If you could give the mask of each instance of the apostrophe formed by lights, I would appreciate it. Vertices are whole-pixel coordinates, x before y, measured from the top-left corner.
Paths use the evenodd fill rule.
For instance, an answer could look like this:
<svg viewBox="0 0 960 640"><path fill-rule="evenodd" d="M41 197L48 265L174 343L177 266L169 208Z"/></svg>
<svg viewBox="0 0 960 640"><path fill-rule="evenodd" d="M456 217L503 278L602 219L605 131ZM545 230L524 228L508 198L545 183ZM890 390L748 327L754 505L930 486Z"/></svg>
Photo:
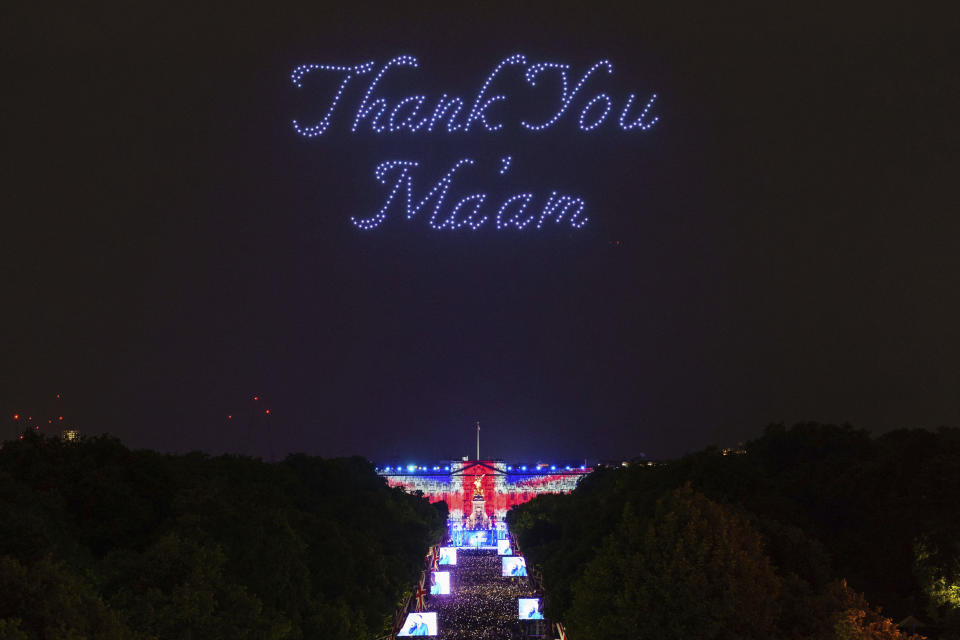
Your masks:
<svg viewBox="0 0 960 640"><path fill-rule="evenodd" d="M480 214L488 194L483 192L463 196L444 213L444 201L456 174L462 167L476 165L472 158L463 158L454 164L418 202L414 195L414 186L412 170L420 165L414 161L391 160L380 163L375 170L375 178L381 184L388 185L388 173L397 173L396 177L390 188L383 205L377 213L367 218L351 217L352 223L361 230L369 230L379 227L384 221L395 200L403 200L395 206L402 208L408 221L432 204L428 225L435 230L468 228L478 230L491 216ZM553 191L546 199L539 213L524 215L528 205L536 199L534 193L519 193L508 197L499 208L495 216L495 225L498 230L514 227L522 230L536 219L536 228L541 229L548 220L552 219L556 223L566 222L571 228L580 229L590 220L582 215L587 203L582 199ZM506 162L501 174L510 166ZM404 192L402 199L397 197L400 191ZM510 216L505 218L504 213L510 211Z"/></svg>
<svg viewBox="0 0 960 640"><path fill-rule="evenodd" d="M391 70L403 67L418 69L421 64L414 55L399 55L389 59L369 81L356 109L350 129L354 133L360 132L364 123L369 124L369 130L377 134L404 132L414 133L440 131L469 133L477 123L488 133L502 132L506 127L503 121L491 122L487 112L494 105L529 96L510 96L500 93L488 96L487 92L507 66L524 67L523 78L530 87L536 88L539 78L550 72L560 77L560 89L554 114L539 124L522 121L512 123L531 131L541 131L555 125L571 108L575 101L582 105L577 123L582 131L592 131L605 122L616 101L608 93L599 93L582 102L577 101L585 86L602 67L608 76L614 72L610 60L601 60L589 67L571 89L568 74L572 65L553 62L529 63L525 55L516 52L499 62L483 81L473 100L469 111L458 120L467 102L462 97L443 93L435 101L432 111L423 109L430 101L426 95L414 94L395 99L393 106L387 97L374 95L383 79ZM313 125L302 125L296 118L292 122L294 130L300 135L310 138L320 136L330 129L336 109L355 76L369 74L377 64L372 60L355 65L305 64L295 67L290 76L292 82L298 89L303 87L304 77L315 72L330 72L339 82L322 117ZM617 121L621 129L646 131L658 121L657 117L645 119L657 94L648 103L639 118L628 123L628 113L637 95L630 93ZM436 124L444 120L447 126L437 129Z"/></svg>

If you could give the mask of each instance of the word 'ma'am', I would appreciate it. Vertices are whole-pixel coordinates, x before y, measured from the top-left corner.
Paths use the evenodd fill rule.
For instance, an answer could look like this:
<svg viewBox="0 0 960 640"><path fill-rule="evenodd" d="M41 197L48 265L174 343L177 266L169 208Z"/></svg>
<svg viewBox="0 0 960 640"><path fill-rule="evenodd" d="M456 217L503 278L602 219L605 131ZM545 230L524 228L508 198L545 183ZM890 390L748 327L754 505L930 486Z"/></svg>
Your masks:
<svg viewBox="0 0 960 640"><path fill-rule="evenodd" d="M462 197L451 204L447 204L447 196L456 175L462 168L476 163L473 159L465 158L458 161L427 190L422 197L415 195L413 172L419 165L417 161L394 160L382 162L376 167L375 174L377 181L388 187L388 195L378 213L366 218L351 217L351 222L360 229L367 230L379 227L385 220L390 209L399 208L403 210L408 221L423 211L429 226L434 230L479 229L492 219L497 230L523 229L531 225L540 230L548 221L566 224L575 229L581 229L588 220L583 214L586 204L583 199L552 191L548 197L537 199L534 193L526 192L516 193L505 198L498 208L487 207L488 194L484 192L472 193ZM505 156L501 162L500 175L507 173L512 157ZM533 203L542 199L542 205Z"/></svg>
<svg viewBox="0 0 960 640"><path fill-rule="evenodd" d="M367 127L375 133L396 132L428 133L435 132L468 132L477 128L493 133L504 129L504 122L497 120L495 105L508 102L508 96L496 93L492 88L501 72L508 67L521 66L525 83L536 88L539 79L552 75L559 80L559 90L551 111L535 122L520 121L520 126L531 131L541 131L552 127L570 113L577 113L578 128L583 131L595 130L610 119L611 113L616 111L616 126L625 131L645 131L658 122L658 117L650 113L657 96L654 92L641 108L633 92L615 108L615 100L605 92L596 93L587 99L583 96L584 87L598 74L613 74L613 64L608 60L599 60L577 78L570 77L571 65L552 62L529 63L523 54L514 54L499 62L486 78L471 101L443 93L436 100L430 100L424 95L410 95L393 101L378 94L378 85L387 74L399 67L419 67L417 57L402 54L389 60L366 82L366 89L352 114L351 131L355 133ZM322 117L313 124L303 124L297 120L292 121L295 131L304 137L315 137L323 134L330 128L337 113L339 103L352 86L361 82L358 78L372 73L377 66L373 61L353 65L303 64L292 70L291 79L296 88L302 87L307 75L311 75L310 81L329 81L316 76L331 76L338 85Z"/></svg>

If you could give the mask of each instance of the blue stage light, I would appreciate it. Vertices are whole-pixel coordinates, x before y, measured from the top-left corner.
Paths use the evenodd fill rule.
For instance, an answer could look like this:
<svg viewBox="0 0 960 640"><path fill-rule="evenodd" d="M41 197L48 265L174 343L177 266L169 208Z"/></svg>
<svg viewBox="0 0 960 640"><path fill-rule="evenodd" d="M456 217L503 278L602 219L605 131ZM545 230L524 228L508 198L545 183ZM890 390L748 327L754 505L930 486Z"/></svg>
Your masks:
<svg viewBox="0 0 960 640"><path fill-rule="evenodd" d="M555 465L551 465L550 469L554 471L556 470L556 466Z"/></svg>
<svg viewBox="0 0 960 640"><path fill-rule="evenodd" d="M416 465L410 464L407 467L407 471L412 472L413 472L417 469Z"/></svg>
<svg viewBox="0 0 960 640"><path fill-rule="evenodd" d="M521 470L526 471L527 469L527 467L522 465Z"/></svg>

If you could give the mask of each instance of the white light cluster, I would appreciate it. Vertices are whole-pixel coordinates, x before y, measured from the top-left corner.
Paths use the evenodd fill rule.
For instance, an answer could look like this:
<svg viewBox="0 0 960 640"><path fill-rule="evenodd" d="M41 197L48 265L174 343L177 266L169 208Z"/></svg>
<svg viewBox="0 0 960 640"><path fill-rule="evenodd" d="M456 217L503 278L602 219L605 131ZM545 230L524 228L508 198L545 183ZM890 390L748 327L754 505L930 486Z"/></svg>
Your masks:
<svg viewBox="0 0 960 640"><path fill-rule="evenodd" d="M375 170L375 179L390 188L383 205L377 213L367 218L351 217L352 223L361 230L369 230L379 227L384 221L399 192L404 191L402 208L408 221L432 204L428 225L435 230L468 228L478 231L491 216L480 213L489 195L483 192L467 194L458 200L444 214L444 203L456 173L463 167L476 164L473 159L463 158L456 162L419 201L413 196L414 188L412 170L420 165L417 161L391 160L379 163ZM587 203L582 199L552 191L537 215L534 211L527 216L526 211L536 195L528 192L513 194L502 203L495 216L495 224L498 231L512 227L522 230L536 219L536 229L541 229L548 220L553 219L555 223L567 222L573 229L581 229L590 219L582 216ZM508 155L500 172L504 173L509 165ZM393 182L389 184L388 176L393 173L397 174Z"/></svg>
<svg viewBox="0 0 960 640"><path fill-rule="evenodd" d="M612 100L606 93L600 93L588 102L584 107L580 114L578 123L581 130L586 131L592 130L599 126L605 119L609 113L612 107ZM586 117L591 108L601 99L605 100L606 106L602 114L592 123L586 125Z"/></svg>
<svg viewBox="0 0 960 640"><path fill-rule="evenodd" d="M568 112L586 84L600 68L605 68L608 75L613 73L613 64L607 59L594 63L571 88L568 73L572 67L568 64L552 62L529 63L524 55L518 53L501 60L484 80L468 111L460 117L467 103L462 97L441 94L432 111L424 109L430 101L426 95L407 95L391 106L387 98L374 95L381 81L391 69L398 67L420 68L417 58L410 55L394 56L383 65L370 81L354 114L351 132L358 133L366 122L374 133L427 132L445 129L447 133L471 131L477 123L488 132L497 132L506 128L503 122L492 122L487 113L494 104L508 102L508 96L504 94L487 95L488 90L506 66L525 65L524 80L532 87L536 87L539 79L545 72L553 72L559 75L561 86L557 109L551 117L538 125L522 120L519 125L530 131L541 131L554 125ZM312 126L303 126L296 119L292 123L296 132L306 137L316 137L330 129L335 108L354 77L372 72L375 63L371 61L356 65L338 65L306 64L296 67L290 76L295 87L302 88L305 75L315 71L326 71L342 74L342 79L322 119ZM599 93L586 101L579 114L579 128L583 131L595 131L606 119L614 105L614 100L607 93ZM657 94L648 101L639 118L628 123L628 113L637 96L630 93L617 121L621 129L646 131L658 121L658 117L647 118ZM587 121L588 113L598 110L600 101L605 103L602 113L592 121ZM442 120L446 120L446 127L436 127Z"/></svg>
<svg viewBox="0 0 960 640"><path fill-rule="evenodd" d="M630 94L619 119L619 123L622 129L627 130L638 128L645 131L652 127L659 119L659 115L646 122L644 120L657 97L657 93L654 93L643 109L640 116L632 123L625 123L628 112L635 98L635 94Z"/></svg>
<svg viewBox="0 0 960 640"><path fill-rule="evenodd" d="M562 84L560 107L551 119L540 125L533 125L525 121L520 124L529 130L538 131L548 128L556 123L564 114L590 76L601 66L606 66L609 75L613 72L612 64L607 60L601 60L593 65L580 79L572 90L568 90L567 72L569 65L554 63L540 64L536 72L532 77L529 73L526 77L527 82L533 85L537 74L544 69L555 69L561 74ZM581 129L582 127L583 113L581 113Z"/></svg>
<svg viewBox="0 0 960 640"><path fill-rule="evenodd" d="M506 96L502 95L497 95L485 100L481 107L481 101L483 101L487 89L504 66L516 64L526 64L526 58L521 54L514 54L500 62L488 76L477 95L472 108L463 127L464 131L469 131L473 122L480 121L487 131L496 131L502 129L502 122L492 126L487 122L485 112L487 108L495 102L506 100Z"/></svg>
<svg viewBox="0 0 960 640"><path fill-rule="evenodd" d="M405 470L410 473L416 473L420 471L430 472L430 467L426 466L421 466L413 464L410 464L405 467L398 465L395 467L390 466L380 467L374 467L377 472L389 473L392 471L399 473L403 473ZM433 471L450 471L450 467L448 466L441 467L435 464L432 468Z"/></svg>
<svg viewBox="0 0 960 640"><path fill-rule="evenodd" d="M333 98L325 116L315 126L301 127L297 120L293 120L293 127L300 134L306 137L313 137L323 134L329 127L334 109L352 77L357 74L368 73L373 67L375 63L370 61L359 65L351 66L321 65L315 64L301 65L295 68L291 75L291 79L295 86L301 89L303 76L312 71L321 70L347 72Z"/></svg>
<svg viewBox="0 0 960 640"><path fill-rule="evenodd" d="M388 105L385 98L377 98L371 101L370 97L379 82L389 69L394 66L410 66L416 68L420 65L414 56L401 55L389 60L370 83L355 115L351 131L356 132L361 121L371 113L375 107L379 106L380 110L371 120L371 128L378 133L382 132L389 127L377 123L378 119L387 111ZM397 105L402 105L404 100Z"/></svg>

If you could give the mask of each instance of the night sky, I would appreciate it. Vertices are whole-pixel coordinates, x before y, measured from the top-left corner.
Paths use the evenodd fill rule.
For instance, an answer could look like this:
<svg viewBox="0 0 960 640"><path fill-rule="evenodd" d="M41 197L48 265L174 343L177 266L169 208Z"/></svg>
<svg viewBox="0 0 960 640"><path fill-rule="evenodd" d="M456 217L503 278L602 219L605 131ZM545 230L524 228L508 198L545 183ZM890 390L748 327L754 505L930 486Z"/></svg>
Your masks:
<svg viewBox="0 0 960 640"><path fill-rule="evenodd" d="M91 9L72 3L2 9L3 62L2 319L0 401L5 439L17 433L12 414L60 415L87 434L111 432L131 446L173 451L241 452L275 458L293 450L326 456L356 453L377 461L456 459L473 451L472 423L481 420L484 456L527 460L665 457L754 437L770 422L846 422L878 432L899 427L960 426L960 232L957 20L943 13L911 14L865 7L770 13L770 2L735 10L713 3L673 10L655 2L614 10L587 3L442 8L441 3L392 3L386 8L316 2L287 8L119 3ZM547 82L539 93L524 85L518 67L502 76L508 101L494 110L508 125L499 133L350 133L351 119L371 75L350 84L328 134L310 139L296 135L291 120L318 121L336 82L330 74L295 89L289 75L298 64L352 65L414 54L421 66L388 74L379 91L392 102L411 94L474 96L495 64L513 53L571 65L574 79L599 59L610 59L615 73L596 77L556 127L535 134L518 126L519 119L543 120L555 109ZM421 191L464 156L478 163L450 193L487 192L493 204L518 191L581 195L589 221L580 231L558 223L522 230L431 230L423 213L409 222L394 208L380 228L361 232L349 220L375 214L387 195L373 168L386 159L417 160L414 188ZM631 91L643 100L656 91L658 123L647 132L619 130L618 107ZM578 130L576 116L588 98L603 90L615 98L615 111L594 133ZM504 155L514 158L507 176L496 173Z"/></svg>

